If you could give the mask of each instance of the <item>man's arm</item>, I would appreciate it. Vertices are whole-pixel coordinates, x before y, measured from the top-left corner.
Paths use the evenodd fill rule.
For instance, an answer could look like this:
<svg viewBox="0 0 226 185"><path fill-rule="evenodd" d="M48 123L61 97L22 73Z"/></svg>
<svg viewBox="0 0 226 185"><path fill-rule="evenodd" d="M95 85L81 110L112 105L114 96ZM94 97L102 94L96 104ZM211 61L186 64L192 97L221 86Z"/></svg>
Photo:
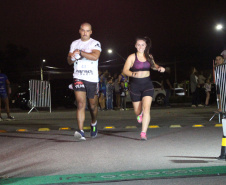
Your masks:
<svg viewBox="0 0 226 185"><path fill-rule="evenodd" d="M71 60L71 59L73 55L74 54L69 52L68 56L67 57L68 64L71 65L76 61L74 60L75 61Z"/></svg>
<svg viewBox="0 0 226 185"><path fill-rule="evenodd" d="M92 50L92 52L91 53L87 53L83 51L80 52L78 49L79 53L78 54L82 55L80 56L86 58L87 59L95 61L99 59L100 55L101 52L98 50Z"/></svg>

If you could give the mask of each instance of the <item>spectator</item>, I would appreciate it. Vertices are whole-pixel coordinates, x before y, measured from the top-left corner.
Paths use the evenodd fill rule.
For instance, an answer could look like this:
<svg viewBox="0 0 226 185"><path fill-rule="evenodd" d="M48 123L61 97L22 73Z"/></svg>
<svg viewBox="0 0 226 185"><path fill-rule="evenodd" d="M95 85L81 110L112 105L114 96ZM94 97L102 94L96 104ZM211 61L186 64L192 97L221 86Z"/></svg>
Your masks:
<svg viewBox="0 0 226 185"><path fill-rule="evenodd" d="M198 83L197 71L195 67L193 67L191 71L190 80L191 89L192 97L192 107L197 107L195 106L202 107L203 107L203 104L202 106L200 100L199 87L200 87Z"/></svg>
<svg viewBox="0 0 226 185"><path fill-rule="evenodd" d="M105 77L103 72L103 75L100 71L99 82L99 90L100 88L99 95L99 101L100 109L101 111L105 110L106 100L106 87L105 80L106 82Z"/></svg>
<svg viewBox="0 0 226 185"><path fill-rule="evenodd" d="M172 85L170 81L170 77L171 69L168 67L165 68L165 73L163 75L163 79L161 85L162 83L162 89L164 89L166 93L166 95L164 101L164 105L168 107L170 107L169 99L171 95L171 90L173 89Z"/></svg>
<svg viewBox="0 0 226 185"><path fill-rule="evenodd" d="M198 88L200 96L200 101L201 103L205 103L205 96L206 94L204 86L205 84L206 78L203 74L203 71L200 71L200 74L198 76L198 81L199 87Z"/></svg>
<svg viewBox="0 0 226 185"><path fill-rule="evenodd" d="M206 81L206 84L205 82L204 86L206 93L205 107L208 107L209 106L209 102L211 90L211 83L209 77Z"/></svg>
<svg viewBox="0 0 226 185"><path fill-rule="evenodd" d="M128 77L122 72L119 76L118 81L120 85L120 110L124 111L125 109L126 111L126 99L128 91Z"/></svg>
<svg viewBox="0 0 226 185"><path fill-rule="evenodd" d="M106 92L106 106L107 110L113 110L113 92L114 86L112 77L108 77L107 79Z"/></svg>
<svg viewBox="0 0 226 185"><path fill-rule="evenodd" d="M113 99L114 101L112 102L115 102L115 105L117 109L120 109L120 86L118 80L119 77L117 73L114 74L114 80L113 78L114 82L114 95L116 95L112 97L115 97Z"/></svg>
<svg viewBox="0 0 226 185"><path fill-rule="evenodd" d="M1 116L1 100L3 100L3 102L4 102L7 115L7 118L5 120L9 121L14 120L16 119L14 117L10 115L9 102L8 95L10 95L11 94L10 81L9 81L7 76L5 74L1 73L1 69L0 71L0 121L3 121L3 118Z"/></svg>

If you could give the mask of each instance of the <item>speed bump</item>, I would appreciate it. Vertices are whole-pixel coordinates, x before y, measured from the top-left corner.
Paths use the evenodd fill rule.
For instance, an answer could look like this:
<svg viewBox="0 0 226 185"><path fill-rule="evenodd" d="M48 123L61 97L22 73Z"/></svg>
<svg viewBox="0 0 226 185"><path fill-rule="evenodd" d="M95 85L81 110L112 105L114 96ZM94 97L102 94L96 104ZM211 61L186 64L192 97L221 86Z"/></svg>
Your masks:
<svg viewBox="0 0 226 185"><path fill-rule="evenodd" d="M27 132L29 130L25 129L17 129L17 132Z"/></svg>
<svg viewBox="0 0 226 185"><path fill-rule="evenodd" d="M39 128L38 131L50 131L50 129L48 128Z"/></svg>
<svg viewBox="0 0 226 185"><path fill-rule="evenodd" d="M115 129L115 127L113 126L108 126L104 127L104 129Z"/></svg>
<svg viewBox="0 0 226 185"><path fill-rule="evenodd" d="M63 127L59 128L59 130L71 130L71 128L67 127Z"/></svg>
<svg viewBox="0 0 226 185"><path fill-rule="evenodd" d="M170 125L170 128L181 128L181 125Z"/></svg>
<svg viewBox="0 0 226 185"><path fill-rule="evenodd" d="M149 128L159 128L159 126L157 125L150 125Z"/></svg>
<svg viewBox="0 0 226 185"><path fill-rule="evenodd" d="M92 128L89 126L82 128L85 130L90 130Z"/></svg>
<svg viewBox="0 0 226 185"><path fill-rule="evenodd" d="M191 127L205 127L202 125L194 125Z"/></svg>

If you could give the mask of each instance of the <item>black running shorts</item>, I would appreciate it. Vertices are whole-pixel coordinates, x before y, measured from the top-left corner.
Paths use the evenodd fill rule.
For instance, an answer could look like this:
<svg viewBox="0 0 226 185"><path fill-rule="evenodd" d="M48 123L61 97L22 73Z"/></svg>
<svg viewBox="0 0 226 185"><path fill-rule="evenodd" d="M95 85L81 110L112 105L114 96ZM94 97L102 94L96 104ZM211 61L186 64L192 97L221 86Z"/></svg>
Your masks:
<svg viewBox="0 0 226 185"><path fill-rule="evenodd" d="M154 88L151 80L150 77L145 77L147 78L131 78L130 89L130 97L133 103L134 102L141 101L144 96L149 96L153 97L154 93Z"/></svg>
<svg viewBox="0 0 226 185"><path fill-rule="evenodd" d="M93 99L95 95L98 95L99 88L98 87L98 83L94 82L90 82L83 80L77 79L73 79L73 87L74 91L81 91L86 92L87 98L92 99Z"/></svg>

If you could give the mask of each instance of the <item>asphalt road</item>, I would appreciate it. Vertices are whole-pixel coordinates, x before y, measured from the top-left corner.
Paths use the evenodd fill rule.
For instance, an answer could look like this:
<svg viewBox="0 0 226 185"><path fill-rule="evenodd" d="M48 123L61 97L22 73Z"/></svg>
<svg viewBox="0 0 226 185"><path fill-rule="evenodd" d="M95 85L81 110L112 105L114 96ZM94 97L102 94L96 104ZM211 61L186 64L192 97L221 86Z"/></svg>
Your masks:
<svg viewBox="0 0 226 185"><path fill-rule="evenodd" d="M125 111L105 111L99 112L98 119L98 127L99 133L97 138L91 140L89 133L90 116L88 111L86 112L85 133L87 140L83 142L75 142L73 135L77 128L75 110L53 110L52 114L47 111L33 112L29 115L27 112L14 110L13 114L17 120L8 122L6 121L0 122L0 141L1 145L0 162L0 184L80 184L84 183L89 184L199 184L224 184L226 179L226 161L216 159L220 154L221 150L222 132L222 128L219 124L217 115L210 123L209 120L213 113L216 107L202 108L194 108L179 106L170 108L153 107L151 111L152 120L147 135L149 140L145 141L140 141L139 136L141 127L137 123L132 109Z"/></svg>

